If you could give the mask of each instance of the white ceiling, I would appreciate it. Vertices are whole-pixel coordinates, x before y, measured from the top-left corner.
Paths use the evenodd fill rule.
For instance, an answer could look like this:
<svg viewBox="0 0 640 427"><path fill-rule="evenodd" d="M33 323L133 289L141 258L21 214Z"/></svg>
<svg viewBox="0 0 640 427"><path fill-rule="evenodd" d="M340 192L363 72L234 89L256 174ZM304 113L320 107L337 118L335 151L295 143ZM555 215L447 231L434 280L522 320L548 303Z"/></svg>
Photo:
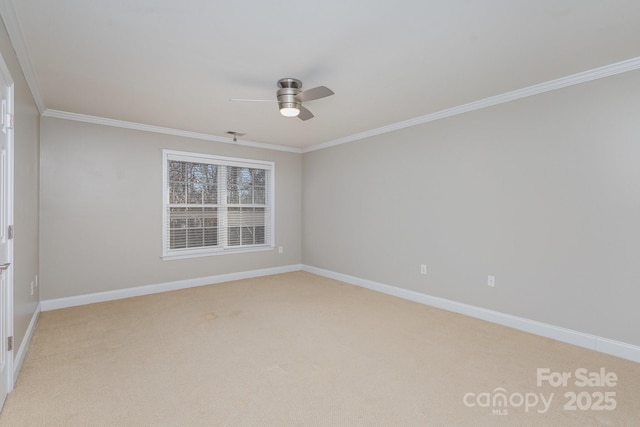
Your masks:
<svg viewBox="0 0 640 427"><path fill-rule="evenodd" d="M42 111L61 111L225 137L228 130L245 133L243 140L301 149L333 141L544 82L640 56L640 0L336 0L310 1L114 0L2 0L3 16ZM334 91L336 95L304 104L317 116L310 121L282 117L273 103L230 103L229 98L275 98L276 80L287 76L301 79L306 89L323 84Z"/></svg>

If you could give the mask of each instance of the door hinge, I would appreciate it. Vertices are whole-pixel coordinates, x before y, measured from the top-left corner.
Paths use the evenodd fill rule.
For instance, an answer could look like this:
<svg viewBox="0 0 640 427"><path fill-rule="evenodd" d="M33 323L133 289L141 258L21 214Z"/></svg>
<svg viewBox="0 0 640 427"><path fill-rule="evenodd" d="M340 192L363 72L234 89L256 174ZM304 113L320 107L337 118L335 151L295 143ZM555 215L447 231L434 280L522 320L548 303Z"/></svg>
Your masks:
<svg viewBox="0 0 640 427"><path fill-rule="evenodd" d="M9 114L6 114L6 127L9 129L13 129L14 127L14 116L15 115L7 113Z"/></svg>
<svg viewBox="0 0 640 427"><path fill-rule="evenodd" d="M13 239L14 235L14 227L13 225L9 225L8 227L7 234L7 238L9 239Z"/></svg>
<svg viewBox="0 0 640 427"><path fill-rule="evenodd" d="M12 351L13 349L13 336L9 336L11 337L8 337L8 346L7 351Z"/></svg>

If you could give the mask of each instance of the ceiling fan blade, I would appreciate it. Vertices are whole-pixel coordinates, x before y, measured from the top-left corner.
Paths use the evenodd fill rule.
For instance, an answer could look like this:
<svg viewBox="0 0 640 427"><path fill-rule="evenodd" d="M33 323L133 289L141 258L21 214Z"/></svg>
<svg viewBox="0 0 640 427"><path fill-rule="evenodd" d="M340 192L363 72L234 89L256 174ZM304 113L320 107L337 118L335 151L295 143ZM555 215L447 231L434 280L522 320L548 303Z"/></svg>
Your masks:
<svg viewBox="0 0 640 427"><path fill-rule="evenodd" d="M314 100L330 96L334 94L332 90L324 86L319 86L314 88L300 92L296 95L296 99L302 102Z"/></svg>
<svg viewBox="0 0 640 427"><path fill-rule="evenodd" d="M297 117L302 120L305 121L310 119L314 117L314 115L307 109L301 105L299 106L300 112Z"/></svg>
<svg viewBox="0 0 640 427"><path fill-rule="evenodd" d="M278 102L277 100L273 100L257 99L237 99L231 98L233 99L229 99L229 101L236 102Z"/></svg>

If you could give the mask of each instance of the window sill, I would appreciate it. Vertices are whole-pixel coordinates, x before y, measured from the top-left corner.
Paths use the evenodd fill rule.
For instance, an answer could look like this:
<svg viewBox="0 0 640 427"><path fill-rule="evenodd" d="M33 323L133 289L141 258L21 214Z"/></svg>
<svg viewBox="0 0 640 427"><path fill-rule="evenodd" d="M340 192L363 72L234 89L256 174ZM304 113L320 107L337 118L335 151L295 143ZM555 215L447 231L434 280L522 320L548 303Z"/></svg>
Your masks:
<svg viewBox="0 0 640 427"><path fill-rule="evenodd" d="M257 247L244 248L232 249L220 249L213 251L202 251L179 253L172 254L160 256L162 260L169 260L184 259L204 257L213 256L234 254L269 251L274 250L276 246L259 246Z"/></svg>

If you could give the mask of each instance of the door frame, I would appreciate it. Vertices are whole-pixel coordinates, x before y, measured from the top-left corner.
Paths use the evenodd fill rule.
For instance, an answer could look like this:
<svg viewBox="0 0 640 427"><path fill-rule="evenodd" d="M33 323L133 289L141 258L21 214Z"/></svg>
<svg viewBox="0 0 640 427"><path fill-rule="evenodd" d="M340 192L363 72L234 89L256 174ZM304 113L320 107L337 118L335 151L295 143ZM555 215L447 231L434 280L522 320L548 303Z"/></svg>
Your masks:
<svg viewBox="0 0 640 427"><path fill-rule="evenodd" d="M7 84L7 101L6 114L11 117L11 122L7 129L7 225L14 226L14 131L13 127L14 105L14 82L2 55L0 53L0 75ZM14 248L14 242L13 238L9 238L7 242L7 256L11 266L6 270L7 290L6 307L3 307L5 315L6 337L13 337L13 346L11 350L7 351L7 361L6 378L2 378L1 381L6 381L8 394L12 391L14 386L14 358L16 342L13 333L13 306L14 300L13 296ZM8 117L5 115L4 120L6 121Z"/></svg>

